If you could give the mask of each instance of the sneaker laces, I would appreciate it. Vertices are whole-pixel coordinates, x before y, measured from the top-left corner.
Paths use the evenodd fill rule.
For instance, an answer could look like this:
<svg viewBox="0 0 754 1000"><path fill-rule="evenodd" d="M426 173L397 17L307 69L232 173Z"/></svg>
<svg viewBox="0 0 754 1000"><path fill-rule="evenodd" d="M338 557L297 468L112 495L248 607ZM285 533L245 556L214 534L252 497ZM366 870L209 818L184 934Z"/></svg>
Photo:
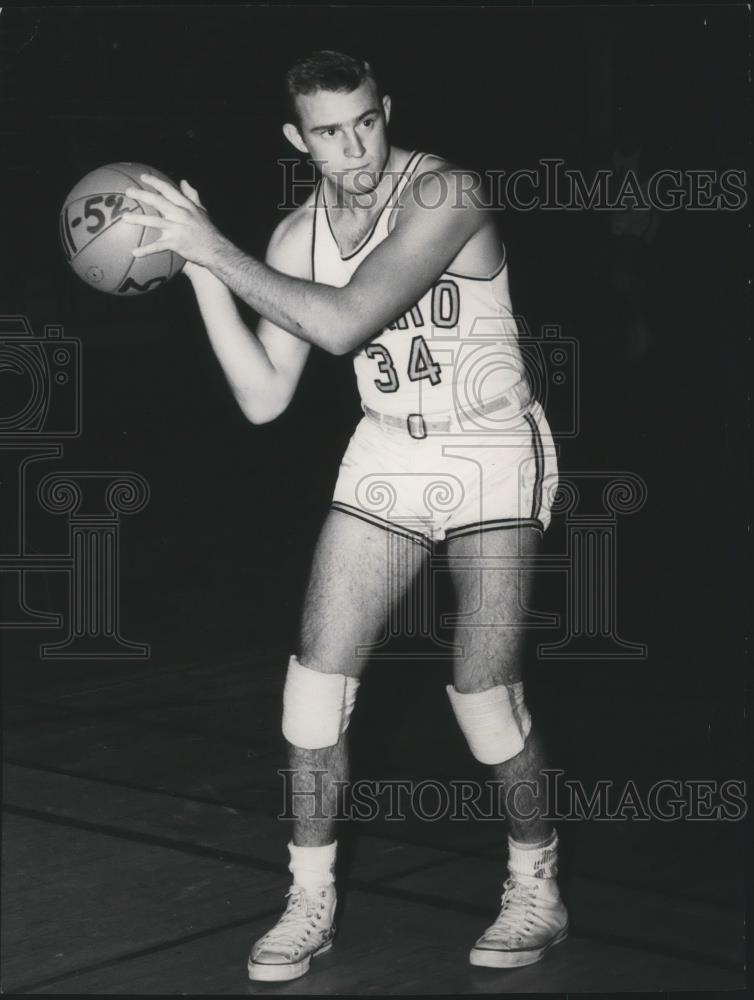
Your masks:
<svg viewBox="0 0 754 1000"><path fill-rule="evenodd" d="M287 891L288 903L285 911L276 925L264 937L259 943L272 950L290 953L297 947L304 944L313 931L319 930L318 923L324 903L310 909L307 903L307 894L305 888L298 886L291 886Z"/></svg>
<svg viewBox="0 0 754 1000"><path fill-rule="evenodd" d="M510 876L504 883L500 914L487 931L485 937L508 939L515 937L523 941L522 929L527 929L532 923L530 916L534 908L538 885L530 886Z"/></svg>

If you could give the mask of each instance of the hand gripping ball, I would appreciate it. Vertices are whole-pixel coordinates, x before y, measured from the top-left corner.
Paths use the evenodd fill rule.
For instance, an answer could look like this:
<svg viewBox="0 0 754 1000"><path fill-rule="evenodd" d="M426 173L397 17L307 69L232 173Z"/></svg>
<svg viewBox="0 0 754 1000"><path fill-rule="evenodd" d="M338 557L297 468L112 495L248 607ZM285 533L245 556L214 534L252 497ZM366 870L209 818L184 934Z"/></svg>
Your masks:
<svg viewBox="0 0 754 1000"><path fill-rule="evenodd" d="M124 191L131 186L148 190L155 190L139 178L142 173L150 173L170 183L171 179L153 168L140 163L120 162L100 167L84 176L68 194L60 214L60 239L69 264L79 277L92 287L109 294L124 295L144 294L162 285L179 272L185 259L170 249L135 259L131 249L158 239L161 234L159 229L129 225L118 220L122 214L129 211L142 212L146 215L160 215L155 208L125 196Z"/></svg>

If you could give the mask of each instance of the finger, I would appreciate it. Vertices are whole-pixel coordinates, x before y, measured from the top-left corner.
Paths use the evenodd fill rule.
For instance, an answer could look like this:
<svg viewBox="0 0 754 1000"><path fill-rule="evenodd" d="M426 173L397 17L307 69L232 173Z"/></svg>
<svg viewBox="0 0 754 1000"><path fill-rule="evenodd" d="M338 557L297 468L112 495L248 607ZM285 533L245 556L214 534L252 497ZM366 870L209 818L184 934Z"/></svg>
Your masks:
<svg viewBox="0 0 754 1000"><path fill-rule="evenodd" d="M137 225L150 228L164 229L174 221L163 217L144 213L130 212L126 212L119 216L120 219L130 225Z"/></svg>
<svg viewBox="0 0 754 1000"><path fill-rule="evenodd" d="M200 205L198 193L185 179L181 180L179 185L180 189L185 196L191 200L195 204Z"/></svg>
<svg viewBox="0 0 754 1000"><path fill-rule="evenodd" d="M148 184L156 189L166 200L179 207L187 208L191 208L191 202L172 184L150 174L146 173L140 175L141 181Z"/></svg>
<svg viewBox="0 0 754 1000"><path fill-rule="evenodd" d="M164 239L160 239L136 248L132 249L132 255L137 258L148 256L155 253L158 253L170 248Z"/></svg>
<svg viewBox="0 0 754 1000"><path fill-rule="evenodd" d="M157 209L161 214L167 218L171 218L176 221L175 209L179 206L165 198L160 194L133 187L128 187L125 192L127 196L141 203L149 205Z"/></svg>
<svg viewBox="0 0 754 1000"><path fill-rule="evenodd" d="M183 193L200 208L204 208L197 190L184 179L180 183L180 187Z"/></svg>

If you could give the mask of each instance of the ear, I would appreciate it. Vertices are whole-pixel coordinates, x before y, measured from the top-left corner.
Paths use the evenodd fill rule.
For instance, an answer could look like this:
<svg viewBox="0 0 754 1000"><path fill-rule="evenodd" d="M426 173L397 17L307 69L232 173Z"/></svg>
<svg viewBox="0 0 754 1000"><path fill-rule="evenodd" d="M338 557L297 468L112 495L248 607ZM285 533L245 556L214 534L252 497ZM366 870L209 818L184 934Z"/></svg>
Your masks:
<svg viewBox="0 0 754 1000"><path fill-rule="evenodd" d="M308 151L297 126L292 123L285 123L283 126L283 133L286 139L301 153L307 153Z"/></svg>
<svg viewBox="0 0 754 1000"><path fill-rule="evenodd" d="M385 119L386 124L390 122L391 108L391 99L389 95L385 95L382 99L382 103Z"/></svg>

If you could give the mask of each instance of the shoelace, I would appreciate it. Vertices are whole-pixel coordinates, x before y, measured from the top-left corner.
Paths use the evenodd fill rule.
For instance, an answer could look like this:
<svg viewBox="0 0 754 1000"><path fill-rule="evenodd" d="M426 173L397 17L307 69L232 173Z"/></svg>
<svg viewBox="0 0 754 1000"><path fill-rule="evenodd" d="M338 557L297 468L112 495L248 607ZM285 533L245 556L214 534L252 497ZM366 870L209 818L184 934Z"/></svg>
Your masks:
<svg viewBox="0 0 754 1000"><path fill-rule="evenodd" d="M275 927L264 936L263 941L265 947L290 953L297 947L302 946L313 930L317 930L317 912L321 911L321 905L317 907L317 911L310 913L307 907L306 894L305 890L300 887L290 887L285 894L289 899L286 910Z"/></svg>
<svg viewBox="0 0 754 1000"><path fill-rule="evenodd" d="M532 910L538 887L525 885L512 878L508 878L503 887L504 891L501 900L502 905L500 914L493 924L486 933L485 937L508 939L514 937L519 940L523 940L522 929L530 924L529 916Z"/></svg>

